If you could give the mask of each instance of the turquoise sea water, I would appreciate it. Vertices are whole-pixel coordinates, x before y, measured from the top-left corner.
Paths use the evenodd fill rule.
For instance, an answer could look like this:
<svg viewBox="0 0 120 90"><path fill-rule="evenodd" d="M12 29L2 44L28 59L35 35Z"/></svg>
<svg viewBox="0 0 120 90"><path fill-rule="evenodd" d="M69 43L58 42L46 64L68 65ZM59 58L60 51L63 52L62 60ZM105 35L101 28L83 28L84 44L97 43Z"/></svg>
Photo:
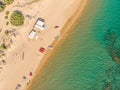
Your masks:
<svg viewBox="0 0 120 90"><path fill-rule="evenodd" d="M83 14L80 19L78 24L75 29L71 32L69 34L66 38L61 44L60 46L55 53L44 66L39 76L33 85L31 90L120 90L120 63L119 65L120 59L120 0L89 0L89 2Z"/></svg>

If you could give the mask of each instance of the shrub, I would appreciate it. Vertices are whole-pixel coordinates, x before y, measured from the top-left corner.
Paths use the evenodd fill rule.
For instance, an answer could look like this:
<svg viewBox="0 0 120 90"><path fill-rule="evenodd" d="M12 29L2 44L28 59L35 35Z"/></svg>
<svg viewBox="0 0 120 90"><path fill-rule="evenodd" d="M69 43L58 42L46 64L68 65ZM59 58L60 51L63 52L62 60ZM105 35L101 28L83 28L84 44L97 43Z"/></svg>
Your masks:
<svg viewBox="0 0 120 90"><path fill-rule="evenodd" d="M0 4L0 12L1 12L5 9L5 5L1 3Z"/></svg>
<svg viewBox="0 0 120 90"><path fill-rule="evenodd" d="M10 12L8 11L6 11L6 16L8 16Z"/></svg>
<svg viewBox="0 0 120 90"><path fill-rule="evenodd" d="M6 22L6 25L9 25L9 22Z"/></svg>
<svg viewBox="0 0 120 90"><path fill-rule="evenodd" d="M12 14L10 19L10 23L15 26L19 26L24 24L24 15L23 17L22 13L18 12L14 11L16 12L12 12L14 13Z"/></svg>
<svg viewBox="0 0 120 90"><path fill-rule="evenodd" d="M3 43L0 47L2 49L7 49L6 45Z"/></svg>
<svg viewBox="0 0 120 90"><path fill-rule="evenodd" d="M15 0L4 0L5 4L8 5L12 4L14 1Z"/></svg>
<svg viewBox="0 0 120 90"><path fill-rule="evenodd" d="M8 19L8 16L3 17L6 19Z"/></svg>
<svg viewBox="0 0 120 90"><path fill-rule="evenodd" d="M8 30L4 30L6 31L4 32L7 37L9 35L9 31Z"/></svg>

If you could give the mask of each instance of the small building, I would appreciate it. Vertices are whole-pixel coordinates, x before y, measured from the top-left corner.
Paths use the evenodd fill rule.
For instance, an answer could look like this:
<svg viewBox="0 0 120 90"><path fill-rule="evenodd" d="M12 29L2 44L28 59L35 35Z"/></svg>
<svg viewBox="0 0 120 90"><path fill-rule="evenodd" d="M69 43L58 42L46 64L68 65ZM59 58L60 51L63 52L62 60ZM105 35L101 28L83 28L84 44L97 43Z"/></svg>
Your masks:
<svg viewBox="0 0 120 90"><path fill-rule="evenodd" d="M28 37L31 39L34 39L36 36L36 32L33 30L32 30L29 35Z"/></svg>
<svg viewBox="0 0 120 90"><path fill-rule="evenodd" d="M38 19L35 25L34 24L34 29L40 31L45 30L46 26L44 19L40 18L38 18Z"/></svg>

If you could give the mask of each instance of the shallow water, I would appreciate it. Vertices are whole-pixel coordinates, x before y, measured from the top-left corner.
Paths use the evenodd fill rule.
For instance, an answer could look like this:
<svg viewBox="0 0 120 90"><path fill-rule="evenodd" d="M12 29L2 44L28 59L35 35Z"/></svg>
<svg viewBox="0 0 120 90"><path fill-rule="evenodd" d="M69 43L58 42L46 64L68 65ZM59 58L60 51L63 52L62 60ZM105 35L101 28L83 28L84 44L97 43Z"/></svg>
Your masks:
<svg viewBox="0 0 120 90"><path fill-rule="evenodd" d="M120 67L119 60L117 60L113 57L120 57L120 5L120 0L89 0L89 3L80 19L78 24L75 29L71 32L69 34L67 38L62 42L60 46L55 53L55 55L51 57L49 61L46 63L41 71L41 73L34 84L31 90L120 90Z"/></svg>

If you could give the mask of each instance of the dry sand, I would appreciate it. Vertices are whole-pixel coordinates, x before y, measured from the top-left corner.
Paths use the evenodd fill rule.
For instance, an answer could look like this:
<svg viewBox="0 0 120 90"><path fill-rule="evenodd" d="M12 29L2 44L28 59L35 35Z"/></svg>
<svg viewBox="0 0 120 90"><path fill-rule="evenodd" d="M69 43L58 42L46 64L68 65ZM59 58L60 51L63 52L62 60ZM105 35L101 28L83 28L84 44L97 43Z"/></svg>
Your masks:
<svg viewBox="0 0 120 90"><path fill-rule="evenodd" d="M15 29L17 30L19 34L16 38L15 41L16 43L10 49L6 51L7 55L6 57L7 63L4 67L0 74L0 90L15 90L17 84L20 84L19 90L24 90L27 85L28 82L29 84L29 80L31 80L36 76L38 71L41 67L43 64L44 63L40 64L43 59L44 62L43 56L47 53L40 53L39 50L40 47L44 47L47 51L48 46L52 44L52 43L55 39L55 37L61 35L63 37L65 34L75 22L78 18L80 15L83 8L86 3L87 0L61 0L62 1L56 0L34 0L34 3L33 0L15 0L15 2L11 5L6 8L4 12L0 13L2 15L3 13L3 17L1 17L0 22L4 22L0 24L0 26L2 29L3 30L10 29L8 30ZM18 27L14 27L10 25L4 27L6 21L4 19L4 15L6 10L8 10L11 12L15 11L13 10L18 10L22 11L22 12L25 17L25 24L22 26ZM47 25L47 27L45 31L40 32L39 37L37 40L30 40L28 37L29 33L33 27L38 17L43 18L44 18ZM31 77L29 76L29 72L33 72L33 76ZM60 27L56 29L53 27L55 26L57 25ZM30 15L32 17L30 18L26 17L26 15ZM50 55L49 52L48 55L46 55L47 58ZM24 53L24 57L22 60L22 56ZM27 79L23 79L23 76L27 77L25 78ZM78 14L75 12L79 11L79 13ZM64 28L63 32L60 31ZM64 26L66 25L67 27L65 28ZM56 45L57 45L57 43L53 44ZM84 1L84 5L82 2ZM68 25L66 24L67 22L68 24ZM29 90L28 87L27 90ZM80 8L81 5L81 10ZM77 16L72 16L75 15ZM37 68L40 67L39 69Z"/></svg>

